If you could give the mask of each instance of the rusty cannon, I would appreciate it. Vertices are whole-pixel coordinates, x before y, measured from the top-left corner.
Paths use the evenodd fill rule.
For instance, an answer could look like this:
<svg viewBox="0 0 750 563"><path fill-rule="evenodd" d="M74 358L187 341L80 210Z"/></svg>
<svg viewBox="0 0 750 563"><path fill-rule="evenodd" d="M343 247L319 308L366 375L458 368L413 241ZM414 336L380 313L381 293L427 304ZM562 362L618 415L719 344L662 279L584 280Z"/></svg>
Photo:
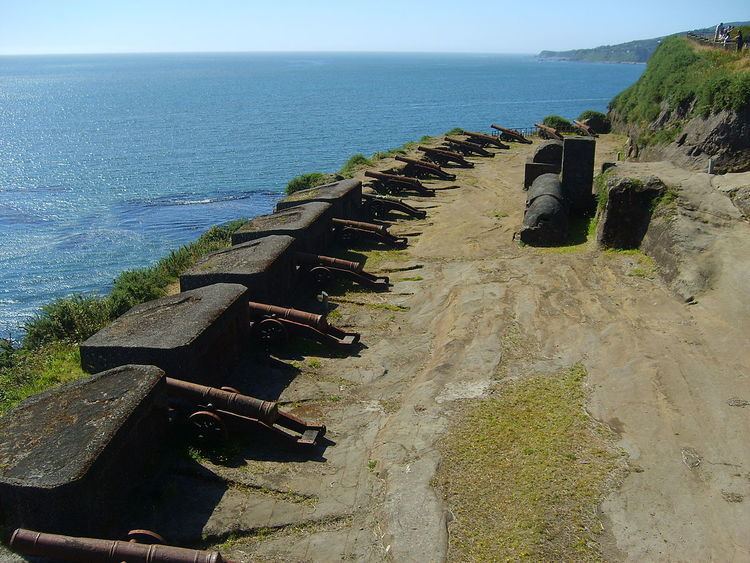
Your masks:
<svg viewBox="0 0 750 563"><path fill-rule="evenodd" d="M418 179L410 177L371 171L366 171L364 176L373 179L372 186L376 191L397 194L406 191L413 191L420 195L433 197L435 195L435 191L424 186Z"/></svg>
<svg viewBox="0 0 750 563"><path fill-rule="evenodd" d="M132 539L128 541L108 540L68 536L38 532L19 528L14 531L9 541L9 548L20 555L77 563L235 563L225 558L217 551L206 551L163 545L163 539L151 532L138 530L131 532ZM138 543L144 539L149 543Z"/></svg>
<svg viewBox="0 0 750 563"><path fill-rule="evenodd" d="M424 153L427 158L441 165L450 164L454 164L464 168L474 168L474 163L467 161L462 154L437 148L418 146L418 150Z"/></svg>
<svg viewBox="0 0 750 563"><path fill-rule="evenodd" d="M326 429L324 425L311 424L293 415L279 410L276 403L245 395L230 387L215 388L166 377L166 387L168 395L175 403L177 410L189 412L187 419L192 431L198 439L211 442L225 441L229 435L228 425L239 427L249 425L258 425L274 432L302 446L314 446L325 435Z"/></svg>
<svg viewBox="0 0 750 563"><path fill-rule="evenodd" d="M339 348L348 348L357 344L360 339L360 334L346 332L328 324L326 316L290 308L285 308L263 303L249 302L250 314L252 319L251 326L251 331L255 337L268 346L278 345L286 341L291 335L315 341L328 346Z"/></svg>
<svg viewBox="0 0 750 563"><path fill-rule="evenodd" d="M350 261L327 256L298 252L295 256L300 270L316 289L321 289L329 285L334 277L348 279L364 287L378 291L387 291L390 287L389 277L380 276L364 271L364 264L360 262Z"/></svg>
<svg viewBox="0 0 750 563"><path fill-rule="evenodd" d="M584 135L591 137L598 138L599 135L588 125L577 120L573 120L572 124L574 128Z"/></svg>
<svg viewBox="0 0 750 563"><path fill-rule="evenodd" d="M407 165L403 171L404 175L414 177L421 178L434 177L439 179L452 181L456 179L456 176L443 170L440 166L432 162L397 155L394 159Z"/></svg>
<svg viewBox="0 0 750 563"><path fill-rule="evenodd" d="M341 239L346 240L365 238L373 241L382 243L393 248L403 248L407 245L408 241L406 237L398 237L388 232L387 226L378 224L358 221L338 219L333 219L332 223L337 234Z"/></svg>
<svg viewBox="0 0 750 563"><path fill-rule="evenodd" d="M423 219L427 217L427 212L416 208L399 199L380 195L368 194L362 194L363 208L364 213L372 219L382 218L395 211L417 219Z"/></svg>
<svg viewBox="0 0 750 563"><path fill-rule="evenodd" d="M447 136L445 142L448 148L459 152L466 155L474 154L479 156L490 157L495 157L494 153L488 151L480 145L469 141L462 140Z"/></svg>
<svg viewBox="0 0 750 563"><path fill-rule="evenodd" d="M493 146L502 149L509 149L510 147L504 143L497 137L478 132L464 131L463 135L469 137L471 141L482 146Z"/></svg>
<svg viewBox="0 0 750 563"><path fill-rule="evenodd" d="M511 129L505 128L496 124L491 124L491 128L501 133L501 139L506 141L510 141L517 142L524 144L532 144L532 141L523 136L520 132Z"/></svg>
<svg viewBox="0 0 750 563"><path fill-rule="evenodd" d="M562 134L556 129L543 124L537 124L533 124L538 128L540 137L544 139L563 141L564 139Z"/></svg>

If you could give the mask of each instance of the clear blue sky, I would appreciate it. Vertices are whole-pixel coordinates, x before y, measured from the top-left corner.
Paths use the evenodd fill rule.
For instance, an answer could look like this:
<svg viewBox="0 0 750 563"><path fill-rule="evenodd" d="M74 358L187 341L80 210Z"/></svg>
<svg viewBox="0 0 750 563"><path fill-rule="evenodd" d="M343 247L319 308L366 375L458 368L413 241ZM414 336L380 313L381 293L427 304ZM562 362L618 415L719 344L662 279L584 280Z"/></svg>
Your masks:
<svg viewBox="0 0 750 563"><path fill-rule="evenodd" d="M559 50L618 43L634 39L648 38L728 21L750 20L750 0L624 0L473 0L377 0L277 0L260 2L244 0L0 0L0 54L220 51L395 51L535 53L543 49Z"/></svg>

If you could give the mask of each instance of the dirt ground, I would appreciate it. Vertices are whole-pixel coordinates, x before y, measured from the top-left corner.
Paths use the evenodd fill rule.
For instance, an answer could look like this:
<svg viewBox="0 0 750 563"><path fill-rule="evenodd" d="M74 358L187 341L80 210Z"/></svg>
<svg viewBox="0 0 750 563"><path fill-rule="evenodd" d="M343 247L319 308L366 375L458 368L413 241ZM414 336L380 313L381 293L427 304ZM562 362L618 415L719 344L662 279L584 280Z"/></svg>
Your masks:
<svg viewBox="0 0 750 563"><path fill-rule="evenodd" d="M523 166L534 146L515 145L493 158L474 158L475 169L458 170L455 190L449 182L429 182L440 190L434 198L410 198L414 205L428 209L428 219L397 222L391 230L411 236L405 252L371 254L367 270L388 272L395 285L389 294L347 292L330 298L338 307L330 322L360 330L365 348L351 357L329 357L304 350L285 354L265 366L249 365L243 391L278 400L301 415L325 422L331 443L312 459L288 449L280 453L268 445L248 444L217 460L197 454L175 477L168 508L154 508L152 525L176 543L219 547L226 556L243 561L442 561L448 556L450 509L433 486L441 458L436 446L464 401L486 396L502 378L557 372L579 362L588 370L589 413L615 431L618 445L628 454L629 473L600 506L605 529L601 549L608 560L644 561L750 560L750 349L747 345L748 321L747 281L732 268L731 253L721 254L724 273L688 306L655 275L644 272L637 256L599 251L591 242L556 251L523 247L512 240L521 223L524 205ZM733 249L750 249L750 226L739 217L726 228ZM597 165L614 159L623 139L608 135L597 142ZM649 164L649 173L664 173L666 183L690 182L667 165Z"/></svg>

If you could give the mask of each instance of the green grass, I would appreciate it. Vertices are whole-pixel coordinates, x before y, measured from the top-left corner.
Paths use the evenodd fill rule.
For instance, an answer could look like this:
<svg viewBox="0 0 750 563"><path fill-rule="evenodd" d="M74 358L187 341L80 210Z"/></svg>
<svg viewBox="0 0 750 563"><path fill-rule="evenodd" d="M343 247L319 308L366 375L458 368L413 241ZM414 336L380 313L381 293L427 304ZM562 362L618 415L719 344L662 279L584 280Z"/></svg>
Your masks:
<svg viewBox="0 0 750 563"><path fill-rule="evenodd" d="M339 171L340 175L346 178L351 178L363 168L369 167L373 165L373 161L362 154L358 153L349 158Z"/></svg>
<svg viewBox="0 0 750 563"><path fill-rule="evenodd" d="M296 177L289 181L285 189L287 195L291 195L299 191L334 182L338 179L338 175L318 172L310 172L312 173L303 174Z"/></svg>
<svg viewBox="0 0 750 563"><path fill-rule="evenodd" d="M85 375L80 366L80 357L78 348L75 344L64 342L55 342L43 345L33 350L25 349L6 351L4 364L0 371L0 414L30 396L36 394L56 385L77 379Z"/></svg>
<svg viewBox="0 0 750 563"><path fill-rule="evenodd" d="M683 37L672 37L664 40L649 61L646 71L636 83L617 96L610 104L610 109L615 111L620 119L626 122L645 126L654 121L661 112L662 104L679 114L684 120L699 115L706 116L726 109L738 111L750 103L750 58L732 52L713 49L701 49L693 46ZM668 140L675 132L671 132L661 140Z"/></svg>
<svg viewBox="0 0 750 563"><path fill-rule="evenodd" d="M611 445L611 431L595 423L586 412L585 367L577 365L561 373L535 376L503 385L495 398L477 402L441 443L443 458L437 480L455 517L450 526L449 559L463 561L581 561L602 560L596 539L602 528L596 508L621 465L620 456Z"/></svg>

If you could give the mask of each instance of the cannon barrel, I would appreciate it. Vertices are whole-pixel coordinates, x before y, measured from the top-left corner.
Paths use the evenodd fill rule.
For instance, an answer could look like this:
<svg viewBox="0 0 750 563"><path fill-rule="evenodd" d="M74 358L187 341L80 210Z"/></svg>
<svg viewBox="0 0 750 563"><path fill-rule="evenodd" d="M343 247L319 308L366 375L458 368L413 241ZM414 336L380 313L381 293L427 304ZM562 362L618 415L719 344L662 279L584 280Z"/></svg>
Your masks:
<svg viewBox="0 0 750 563"><path fill-rule="evenodd" d="M312 266L319 265L357 272L363 271L364 264L360 262L350 261L327 256L317 255L301 252L297 252L296 257L299 263Z"/></svg>
<svg viewBox="0 0 750 563"><path fill-rule="evenodd" d="M505 128L496 124L491 124L491 128L496 130L502 133L515 140L525 144L532 144L532 142L517 131L511 129Z"/></svg>
<svg viewBox="0 0 750 563"><path fill-rule="evenodd" d="M562 141L563 137L556 129L543 124L534 123L534 125L541 131L545 133L550 137L554 139Z"/></svg>
<svg viewBox="0 0 750 563"><path fill-rule="evenodd" d="M387 233L387 227L384 225L378 225L378 224L349 220L338 219L334 218L332 221L334 225L338 225L343 227L347 227L347 226L366 231L374 232L383 234Z"/></svg>
<svg viewBox="0 0 750 563"><path fill-rule="evenodd" d="M447 143L454 146L460 147L459 151L462 150L473 153L478 154L482 156L495 156L479 144L478 144L448 136L445 137Z"/></svg>
<svg viewBox="0 0 750 563"><path fill-rule="evenodd" d="M377 172L370 171L366 171L365 176L370 178L387 181L400 183L408 185L417 186L421 186L421 183L415 179L397 175Z"/></svg>
<svg viewBox="0 0 750 563"><path fill-rule="evenodd" d="M249 302L248 304L252 313L259 315L275 317L325 330L328 326L325 316L290 308L285 308L263 303Z"/></svg>
<svg viewBox="0 0 750 563"><path fill-rule="evenodd" d="M197 550L161 545L142 544L122 541L75 537L43 533L17 528L10 539L9 546L13 551L28 556L37 556L64 561L89 563L233 563L218 552Z"/></svg>
<svg viewBox="0 0 750 563"><path fill-rule="evenodd" d="M446 156L447 157L464 160L462 155L458 153L442 149L435 148L431 147L425 147L420 145L417 150L427 153L432 153Z"/></svg>
<svg viewBox="0 0 750 563"><path fill-rule="evenodd" d="M228 411L245 417L256 418L268 424L273 424L279 417L278 407L276 403L263 400L233 392L174 379L167 377L166 382L168 394L201 404L209 404L218 409Z"/></svg>
<svg viewBox="0 0 750 563"><path fill-rule="evenodd" d="M433 163L422 160L414 159L396 155L395 160L409 164L432 169L436 171L442 172L442 169L437 165Z"/></svg>

